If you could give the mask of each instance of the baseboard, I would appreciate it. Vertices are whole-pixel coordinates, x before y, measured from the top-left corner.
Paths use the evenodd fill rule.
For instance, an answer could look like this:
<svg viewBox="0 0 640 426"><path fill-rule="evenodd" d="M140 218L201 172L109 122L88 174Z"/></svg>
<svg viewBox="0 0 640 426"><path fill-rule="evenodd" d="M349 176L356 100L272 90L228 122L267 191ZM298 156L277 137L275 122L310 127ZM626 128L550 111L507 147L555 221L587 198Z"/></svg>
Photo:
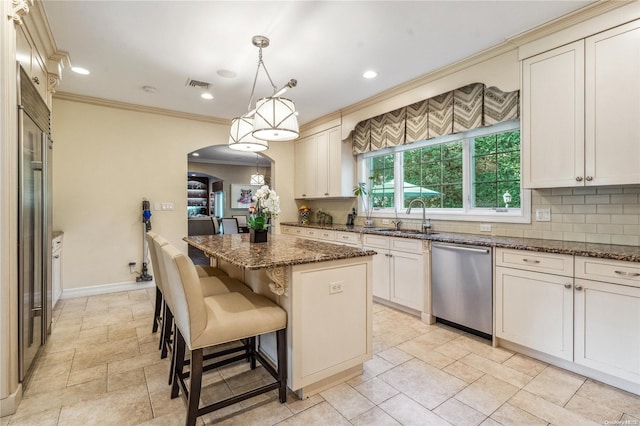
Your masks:
<svg viewBox="0 0 640 426"><path fill-rule="evenodd" d="M19 383L16 391L11 394L7 397L0 400L0 417L3 417L15 414L17 408L21 401L23 392L22 391L22 385L23 384Z"/></svg>
<svg viewBox="0 0 640 426"><path fill-rule="evenodd" d="M145 281L143 282L130 282L116 283L101 285L69 289L63 290L60 299L68 299L80 297L84 297L112 293L121 292L155 287L155 281Z"/></svg>

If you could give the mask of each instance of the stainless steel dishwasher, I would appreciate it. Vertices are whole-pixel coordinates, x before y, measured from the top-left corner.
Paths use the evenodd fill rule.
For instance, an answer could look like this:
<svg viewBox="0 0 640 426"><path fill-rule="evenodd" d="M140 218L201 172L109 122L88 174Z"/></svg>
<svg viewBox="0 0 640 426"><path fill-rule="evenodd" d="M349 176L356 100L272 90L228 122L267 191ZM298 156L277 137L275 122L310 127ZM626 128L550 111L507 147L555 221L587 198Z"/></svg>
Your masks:
<svg viewBox="0 0 640 426"><path fill-rule="evenodd" d="M485 337L491 338L492 330L492 249L488 247L432 242L431 256L432 314L440 321L478 332Z"/></svg>

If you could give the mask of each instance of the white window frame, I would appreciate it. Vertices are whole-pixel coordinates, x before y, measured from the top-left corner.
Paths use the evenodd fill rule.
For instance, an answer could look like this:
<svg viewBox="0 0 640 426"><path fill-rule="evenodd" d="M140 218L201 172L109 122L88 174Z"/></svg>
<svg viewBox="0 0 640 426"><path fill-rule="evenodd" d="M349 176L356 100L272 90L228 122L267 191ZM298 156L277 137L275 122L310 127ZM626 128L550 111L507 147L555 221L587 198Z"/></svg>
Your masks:
<svg viewBox="0 0 640 426"><path fill-rule="evenodd" d="M511 223L531 223L531 190L521 188L521 208L500 209L476 208L471 207L473 169L471 167L471 157L470 142L473 138L511 131L520 129L519 119L488 127L476 129L452 135L448 135L423 141L419 141L409 144L361 154L357 156L357 174L358 182L365 182L369 185L368 159L372 157L389 154L394 154L418 148L462 140L463 144L463 209L425 209L428 219L441 220ZM403 201L403 195L394 198L395 208L374 208L372 214L373 218L399 218L422 219L422 208L414 208L410 215L406 215L406 210L402 205ZM402 187L403 179L397 179L403 176L403 156L397 154L394 159L394 168L395 194L403 194ZM364 200L358 200L358 214L364 216ZM521 156L521 171L522 169L522 154Z"/></svg>

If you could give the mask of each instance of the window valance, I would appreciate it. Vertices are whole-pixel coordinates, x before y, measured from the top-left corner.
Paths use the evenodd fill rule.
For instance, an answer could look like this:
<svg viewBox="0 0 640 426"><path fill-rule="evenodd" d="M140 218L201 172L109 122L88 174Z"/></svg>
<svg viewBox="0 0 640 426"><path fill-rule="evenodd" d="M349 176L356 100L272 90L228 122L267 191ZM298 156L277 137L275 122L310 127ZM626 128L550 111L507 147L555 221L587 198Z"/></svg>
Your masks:
<svg viewBox="0 0 640 426"><path fill-rule="evenodd" d="M519 118L519 91L504 92L495 87L487 87L481 83L474 83L360 122L356 125L353 137L353 153L357 154L410 143L487 126L510 120Z"/></svg>

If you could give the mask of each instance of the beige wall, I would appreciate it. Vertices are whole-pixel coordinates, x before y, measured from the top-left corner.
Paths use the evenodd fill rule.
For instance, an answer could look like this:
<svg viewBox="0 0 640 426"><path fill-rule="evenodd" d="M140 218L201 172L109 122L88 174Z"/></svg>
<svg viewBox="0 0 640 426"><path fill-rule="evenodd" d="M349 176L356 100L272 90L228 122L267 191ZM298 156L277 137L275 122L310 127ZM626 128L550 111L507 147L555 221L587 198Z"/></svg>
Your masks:
<svg viewBox="0 0 640 426"><path fill-rule="evenodd" d="M173 202L174 211L153 211L152 222L153 230L166 237L170 242L184 250L186 246L181 240L187 233L186 197L187 153L209 145L226 144L228 139L228 126L178 118L93 105L54 98L53 116L54 164L54 229L64 231L63 292L86 287L132 282L136 277L129 272L128 262L135 260L140 268L142 245L141 204L143 197L151 201ZM273 160L272 182L282 199L282 221L295 219L295 204L293 200L293 144L289 142L272 143L267 155Z"/></svg>

